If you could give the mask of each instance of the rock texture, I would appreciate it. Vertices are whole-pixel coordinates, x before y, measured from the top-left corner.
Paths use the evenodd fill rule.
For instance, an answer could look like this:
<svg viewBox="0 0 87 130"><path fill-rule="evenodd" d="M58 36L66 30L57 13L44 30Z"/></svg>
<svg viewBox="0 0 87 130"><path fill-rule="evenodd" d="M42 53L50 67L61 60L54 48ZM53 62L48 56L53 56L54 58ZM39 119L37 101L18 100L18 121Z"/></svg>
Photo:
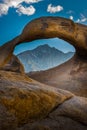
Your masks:
<svg viewBox="0 0 87 130"><path fill-rule="evenodd" d="M71 20L59 17L43 17L34 20L27 24L23 30L23 31L20 36L19 36L8 42L2 46L0 48L0 67L1 67L6 64L11 57L14 49L16 45L21 44L23 42L29 42L37 39L52 38L57 37L62 39L68 42L74 46L76 50L77 55L80 57L86 58L87 54L87 26L75 23L72 21Z"/></svg>
<svg viewBox="0 0 87 130"><path fill-rule="evenodd" d="M44 119L40 121L30 124L24 125L24 126L17 129L18 130L87 130L87 127L84 125L78 122L77 122L70 118L63 116L58 116L56 120L54 117L54 119L50 117L49 117L46 119Z"/></svg>
<svg viewBox="0 0 87 130"><path fill-rule="evenodd" d="M15 55L12 55L11 59L10 59L6 65L3 66L5 67L0 67L0 70L11 71L19 73L24 73L24 68L22 64L19 60Z"/></svg>
<svg viewBox="0 0 87 130"><path fill-rule="evenodd" d="M49 86L47 86L31 79L24 74L16 73L14 72L0 71L0 130L36 130L47 130L58 130L56 129L63 130L66 125L66 130L70 130L68 129L75 130L77 127L77 130L87 129L87 99L82 97L77 97L73 94L71 92ZM69 123L69 125L67 124L67 127L66 124L67 123Z"/></svg>
<svg viewBox="0 0 87 130"><path fill-rule="evenodd" d="M87 130L87 26L74 23L70 20L64 18L54 17L44 17L32 21L28 24L26 26L23 31L21 35L9 42L0 47L0 68L3 70L0 70L0 130L83 130ZM17 59L13 57L13 61L18 64L16 67L12 61L13 53L15 46L23 42L31 41L37 39L48 38L52 38L54 37L58 37L67 41L71 44L76 48L76 55L71 60L60 66L53 69L47 71L43 73L37 74L41 77L43 82L57 87L54 87L49 86L40 83L30 78L24 73L18 73L21 67L21 65ZM6 71L8 67L5 65L9 63L11 64L9 71ZM63 89L67 89L69 91L64 90ZM14 70L15 72L10 72ZM44 77L42 79L41 75ZM61 87L62 89L60 89L58 87ZM72 91L73 93L69 92Z"/></svg>
<svg viewBox="0 0 87 130"><path fill-rule="evenodd" d="M82 96L87 97L87 61L86 56L83 60L83 58L79 58L76 54L74 57L65 63L59 66L52 69L50 69L46 71L37 72L29 73L28 75L32 78L42 83L53 86L59 88L66 90L68 90L79 96Z"/></svg>
<svg viewBox="0 0 87 130"><path fill-rule="evenodd" d="M0 109L1 107L0 116L0 125L1 129L4 127L10 128L13 123L15 126L15 121L17 126L23 125L24 123L31 122L35 120L42 119L42 118L47 116L50 112L54 108L58 105L65 101L73 96L74 95L66 91L63 91L59 90L59 92L54 89L49 89L32 80L33 79L29 79L25 74L19 74L11 72L0 71ZM7 127L6 125L7 122ZM12 126L12 127L13 128L14 126ZM4 123L3 121L4 119ZM12 124L10 124L11 122Z"/></svg>

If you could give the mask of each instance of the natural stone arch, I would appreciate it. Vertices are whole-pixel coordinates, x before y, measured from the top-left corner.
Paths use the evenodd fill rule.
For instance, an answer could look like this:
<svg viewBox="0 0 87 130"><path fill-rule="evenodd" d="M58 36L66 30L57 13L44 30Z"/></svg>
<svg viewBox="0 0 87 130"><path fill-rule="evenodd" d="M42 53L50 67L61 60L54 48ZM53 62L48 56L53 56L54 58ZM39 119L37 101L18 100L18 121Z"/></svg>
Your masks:
<svg viewBox="0 0 87 130"><path fill-rule="evenodd" d="M87 53L87 26L75 23L72 21L68 19L57 17L42 17L37 19L36 19L27 24L23 30L22 34L17 37L16 38L0 47L0 67L2 67L10 60L14 50L15 46L24 42L29 42L38 39L44 39L57 37L64 40L68 42L75 47L76 51L76 55L77 53L78 57L82 57L86 59Z"/></svg>

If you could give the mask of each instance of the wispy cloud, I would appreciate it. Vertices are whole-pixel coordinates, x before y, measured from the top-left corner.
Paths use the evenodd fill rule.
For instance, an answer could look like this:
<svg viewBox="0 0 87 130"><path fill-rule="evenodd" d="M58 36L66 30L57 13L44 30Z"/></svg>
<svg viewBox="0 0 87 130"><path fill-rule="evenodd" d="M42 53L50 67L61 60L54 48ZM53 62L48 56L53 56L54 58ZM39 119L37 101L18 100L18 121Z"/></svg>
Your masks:
<svg viewBox="0 0 87 130"><path fill-rule="evenodd" d="M75 21L78 23L82 23L87 22L87 17L86 17L82 14L80 14L80 18Z"/></svg>
<svg viewBox="0 0 87 130"><path fill-rule="evenodd" d="M22 3L25 2L26 4L30 4L37 3L43 0L3 0L2 4L1 2L0 5L0 16L8 14L9 7L10 8L16 8L16 12L19 13L20 11L20 14L30 15L29 14L31 15L35 13L35 9L32 5L28 7L23 7ZM29 11L29 12L28 13L28 11Z"/></svg>
<svg viewBox="0 0 87 130"><path fill-rule="evenodd" d="M71 10L70 10L65 13L69 14L73 14L75 12Z"/></svg>
<svg viewBox="0 0 87 130"><path fill-rule="evenodd" d="M63 10L63 6L59 5L55 6L52 6L52 4L49 4L47 10L47 12L54 13L59 12Z"/></svg>

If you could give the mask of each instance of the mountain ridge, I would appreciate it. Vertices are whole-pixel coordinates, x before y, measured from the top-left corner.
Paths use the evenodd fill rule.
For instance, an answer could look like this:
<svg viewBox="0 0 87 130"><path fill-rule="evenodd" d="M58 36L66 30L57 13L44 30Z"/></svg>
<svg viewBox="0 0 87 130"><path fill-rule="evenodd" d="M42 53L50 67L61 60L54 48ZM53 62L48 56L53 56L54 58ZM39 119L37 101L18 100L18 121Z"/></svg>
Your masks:
<svg viewBox="0 0 87 130"><path fill-rule="evenodd" d="M50 68L52 68L59 65L63 63L69 59L74 55L74 52L71 52L65 53L59 50L54 47L51 47L47 44L43 45L41 45L36 48L32 50L25 51L17 55L17 56L20 60L24 66L25 70L25 72L29 72L36 71L46 70Z"/></svg>

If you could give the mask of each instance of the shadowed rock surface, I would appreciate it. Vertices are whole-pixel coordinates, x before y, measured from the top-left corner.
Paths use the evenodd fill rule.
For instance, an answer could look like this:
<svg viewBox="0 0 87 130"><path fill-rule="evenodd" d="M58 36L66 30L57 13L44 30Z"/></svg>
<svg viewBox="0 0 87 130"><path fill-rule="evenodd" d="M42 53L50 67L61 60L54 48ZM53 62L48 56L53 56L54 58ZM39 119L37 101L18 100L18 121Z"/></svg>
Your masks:
<svg viewBox="0 0 87 130"><path fill-rule="evenodd" d="M59 127L59 130L65 130L69 130L71 127L71 130L75 129L80 130L84 129L85 130L87 129L87 99L82 97L77 97L73 94L71 92L49 86L47 86L31 79L24 74L16 73L14 72L0 71L0 130L46 130L44 129L51 130L57 130ZM64 125L67 128L64 129ZM67 126L66 125L67 122Z"/></svg>
<svg viewBox="0 0 87 130"><path fill-rule="evenodd" d="M35 72L28 74L29 76L30 77L42 83L53 86L59 88L66 90L68 90L79 96L82 96L87 97L87 60L85 56L85 59L81 58L79 58L79 57L75 55L74 57L67 62L59 66L52 69L46 70L48 71Z"/></svg>
<svg viewBox="0 0 87 130"><path fill-rule="evenodd" d="M26 125L22 128L16 129L19 130L87 130L87 127L82 124L71 119L67 117L62 116L58 116L57 119L52 119L48 117L47 119L43 119L43 120L32 124L28 124Z"/></svg>
<svg viewBox="0 0 87 130"><path fill-rule="evenodd" d="M13 55L10 60L6 65L3 66L5 67L1 67L0 70L11 71L13 72L24 73L24 68L22 64L19 60L15 55Z"/></svg>
<svg viewBox="0 0 87 130"><path fill-rule="evenodd" d="M54 17L44 17L32 21L28 24L26 26L23 31L21 35L9 42L0 47L0 68L3 68L0 71L0 130L83 130L87 130L87 73L87 26L79 24L77 24L70 20L64 18ZM13 53L15 46L23 42L28 42L38 39L48 38L52 38L57 37L62 39L68 42L74 46L76 50L76 54L72 59L56 68L49 70L44 72L36 73L36 75L29 75L36 79L37 75L37 80L42 82L46 84L42 84L30 78L24 73L18 73L21 67L21 63L15 57L12 62ZM8 68L7 66L8 62L12 65L10 71L4 71ZM14 62L19 63L15 70L15 68ZM50 86L45 85L50 83ZM10 72L14 70L17 72ZM74 92L72 93L68 91ZM50 87L55 86L57 87Z"/></svg>

